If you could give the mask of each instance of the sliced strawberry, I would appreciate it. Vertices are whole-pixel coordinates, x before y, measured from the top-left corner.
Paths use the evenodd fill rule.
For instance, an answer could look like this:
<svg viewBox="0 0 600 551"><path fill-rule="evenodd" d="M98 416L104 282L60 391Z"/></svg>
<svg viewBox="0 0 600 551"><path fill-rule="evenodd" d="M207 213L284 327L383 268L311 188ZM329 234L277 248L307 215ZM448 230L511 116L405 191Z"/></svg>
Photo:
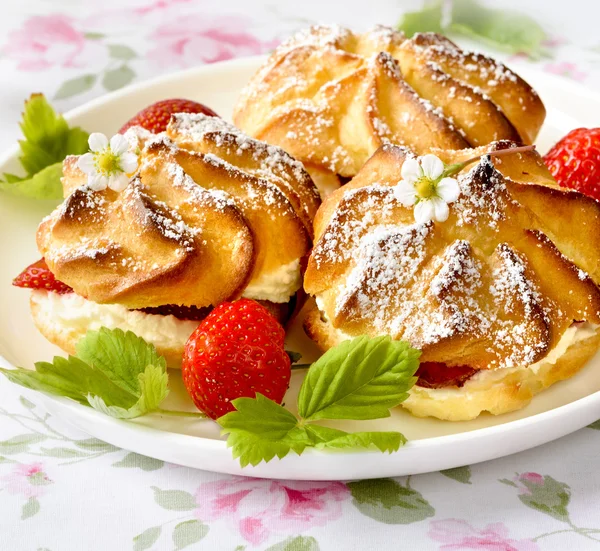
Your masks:
<svg viewBox="0 0 600 551"><path fill-rule="evenodd" d="M29 266L11 282L14 286L33 289L41 289L58 293L64 294L73 292L72 288L55 278L54 274L50 271L44 259L43 258Z"/></svg>
<svg viewBox="0 0 600 551"><path fill-rule="evenodd" d="M140 126L153 133L160 133L166 129L172 114L177 113L201 113L210 116L218 116L215 112L208 107L200 103L194 101L183 99L168 99L166 100L158 101L139 112L133 117L120 129L119 133L123 133L129 128L133 126Z"/></svg>
<svg viewBox="0 0 600 551"><path fill-rule="evenodd" d="M206 318L212 308L210 307L203 307L201 308L194 306L163 305L158 307L150 307L139 309L144 313L164 316L171 315L181 320L185 320L200 321Z"/></svg>
<svg viewBox="0 0 600 551"><path fill-rule="evenodd" d="M479 370L466 366L449 366L443 363L435 362L422 362L417 370L416 375L418 378L416 385L427 388L439 388L453 386L462 387L468 379Z"/></svg>

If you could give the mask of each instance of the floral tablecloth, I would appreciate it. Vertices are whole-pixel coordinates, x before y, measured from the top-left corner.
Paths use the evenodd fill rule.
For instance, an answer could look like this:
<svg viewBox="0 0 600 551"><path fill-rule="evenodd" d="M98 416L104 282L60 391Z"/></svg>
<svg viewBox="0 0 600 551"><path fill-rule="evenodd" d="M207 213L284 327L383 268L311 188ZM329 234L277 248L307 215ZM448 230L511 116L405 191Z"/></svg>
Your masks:
<svg viewBox="0 0 600 551"><path fill-rule="evenodd" d="M600 548L600 422L551 444L496 461L427 475L351 483L274 481L237 478L183 468L122 450L73 430L0 378L0 550L5 551L33 551L181 549L298 551L383 549L521 551ZM2 4L1 28L0 147L9 147L18 136L17 123L24 98L34 91L44 92L62 112L116 88L159 74L234 57L267 52L289 33L316 21L335 22L363 29L376 23L395 24L404 10L416 7L420 2L390 2L371 0L366 7L360 2L259 2L237 1L217 2L174 0L81 2L31 0ZM518 54L507 59L514 67L534 62L541 68L600 90L600 40L595 30L600 12L595 3L575 0L566 5L552 2L502 2L533 13L549 32L545 57L534 61Z"/></svg>

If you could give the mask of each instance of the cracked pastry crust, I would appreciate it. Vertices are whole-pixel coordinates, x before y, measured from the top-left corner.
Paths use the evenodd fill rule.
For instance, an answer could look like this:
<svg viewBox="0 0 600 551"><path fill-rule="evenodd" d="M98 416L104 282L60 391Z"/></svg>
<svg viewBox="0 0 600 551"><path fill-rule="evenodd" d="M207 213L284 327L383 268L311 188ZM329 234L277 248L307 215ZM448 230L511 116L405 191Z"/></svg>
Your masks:
<svg viewBox="0 0 600 551"><path fill-rule="evenodd" d="M517 75L498 62L481 54L465 52L445 37L432 33L418 33L410 39L390 28L380 26L361 35L337 26L315 26L298 34L279 46L242 92L234 112L234 121L243 130L253 136L280 146L304 163L319 187L327 192L334 182L339 186L340 177L353 177L379 146L385 143L403 144L420 154L432 147L455 149L484 145L496 140L507 139L528 144L533 142L545 118L545 108L535 91Z"/></svg>
<svg viewBox="0 0 600 551"><path fill-rule="evenodd" d="M524 406L535 392L577 371L591 355L598 343L597 333L577 343L547 371L539 370L535 378L526 370L550 355L575 321L600 326L600 204L580 194L559 188L536 152L484 158L480 163L466 168L458 177L461 195L451 206L449 219L443 223L415 224L412 209L403 207L394 194L403 161L411 152L398 146L382 146L351 182L326 200L315 221L315 243L305 275L305 291L317 298L318 307L309 312L305 325L308 333L324 350L352 336L389 334L396 339L404 339L423 351L422 361L467 366L480 370L460 389L454 388L455 400L437 398L449 395L448 389L427 389L416 386L405 406L416 414L456 420L473 418L483 411L500 413ZM457 163L490 150L512 146L507 141L469 151L431 150L447 164ZM492 372L505 373L508 379L475 392L475 383ZM521 365L523 374L508 375Z"/></svg>

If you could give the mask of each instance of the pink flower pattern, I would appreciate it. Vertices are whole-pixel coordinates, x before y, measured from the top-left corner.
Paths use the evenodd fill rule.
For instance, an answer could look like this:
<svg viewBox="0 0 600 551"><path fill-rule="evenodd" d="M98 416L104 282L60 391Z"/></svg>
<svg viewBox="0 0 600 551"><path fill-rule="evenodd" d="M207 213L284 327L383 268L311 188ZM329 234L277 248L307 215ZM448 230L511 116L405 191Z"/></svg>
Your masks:
<svg viewBox="0 0 600 551"><path fill-rule="evenodd" d="M558 75L567 77L578 81L582 81L586 79L587 75L585 72L579 70L575 64L570 62L559 62L557 63L549 63L544 66L544 70L547 72Z"/></svg>
<svg viewBox="0 0 600 551"><path fill-rule="evenodd" d="M17 464L14 468L11 474L0 477L0 487L12 495L21 495L27 498L37 498L43 495L46 490L44 486L52 482L47 476L43 470L43 466L40 462L30 464Z"/></svg>
<svg viewBox="0 0 600 551"><path fill-rule="evenodd" d="M78 66L77 59L84 49L86 40L84 34L73 26L73 19L64 15L37 16L31 17L25 21L22 27L9 33L6 45L2 48L2 52L6 57L16 60L18 69L26 71L40 71L56 65L66 68Z"/></svg>
<svg viewBox="0 0 600 551"><path fill-rule="evenodd" d="M195 493L198 505L196 516L204 521L224 519L234 525L245 540L254 545L262 544L273 534L296 534L318 526L322 526L340 517L342 512L342 503L350 497L350 492L344 484L336 482L273 481L231 477L233 478L202 484Z"/></svg>
<svg viewBox="0 0 600 551"><path fill-rule="evenodd" d="M536 543L529 539L516 540L509 537L509 529L502 523L489 524L481 530L477 530L465 520L453 519L431 521L428 536L432 539L441 543L440 551L463 550L498 551L538 551L539 547Z"/></svg>
<svg viewBox="0 0 600 551"><path fill-rule="evenodd" d="M235 16L218 18L197 14L192 14L179 17L160 26L153 32L149 39L157 46L149 51L147 55L150 60L163 67L190 67L198 64L216 62L238 57L258 54L271 50L277 42L262 42L246 31L249 22L243 18Z"/></svg>

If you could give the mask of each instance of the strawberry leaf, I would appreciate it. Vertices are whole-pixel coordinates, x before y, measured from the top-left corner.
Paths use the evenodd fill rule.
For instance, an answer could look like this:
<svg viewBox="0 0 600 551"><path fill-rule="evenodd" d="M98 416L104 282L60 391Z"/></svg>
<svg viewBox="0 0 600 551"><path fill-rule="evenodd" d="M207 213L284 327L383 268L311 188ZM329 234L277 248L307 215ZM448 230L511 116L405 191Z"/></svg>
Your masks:
<svg viewBox="0 0 600 551"><path fill-rule="evenodd" d="M327 352L310 367L301 387L298 399L298 413L306 420L329 419L350 419L361 420L382 418L390 416L389 409L398 405L408 397L408 391L416 380L413 376L417 369L420 352L403 341L394 341L388 336L372 338L362 336L343 343Z"/></svg>
<svg viewBox="0 0 600 551"><path fill-rule="evenodd" d="M5 181L0 183L0 189L15 194L38 199L60 199L62 195L62 187L60 181L62 174L62 162L68 154L79 155L88 150L88 133L78 127L70 128L63 116L56 113L43 95L34 93L25 103L22 121L20 125L24 138L19 141L20 149L20 161L26 176L4 175Z"/></svg>
<svg viewBox="0 0 600 551"><path fill-rule="evenodd" d="M20 385L49 394L68 397L85 405L89 405L110 416L120 418L134 418L156 410L168 394L168 378L165 359L157 355L154 347L132 333L103 328L99 331L91 331L76 345L78 357L55 357L52 363L42 362L35 363L35 371L20 368L0 370L9 380Z"/></svg>

